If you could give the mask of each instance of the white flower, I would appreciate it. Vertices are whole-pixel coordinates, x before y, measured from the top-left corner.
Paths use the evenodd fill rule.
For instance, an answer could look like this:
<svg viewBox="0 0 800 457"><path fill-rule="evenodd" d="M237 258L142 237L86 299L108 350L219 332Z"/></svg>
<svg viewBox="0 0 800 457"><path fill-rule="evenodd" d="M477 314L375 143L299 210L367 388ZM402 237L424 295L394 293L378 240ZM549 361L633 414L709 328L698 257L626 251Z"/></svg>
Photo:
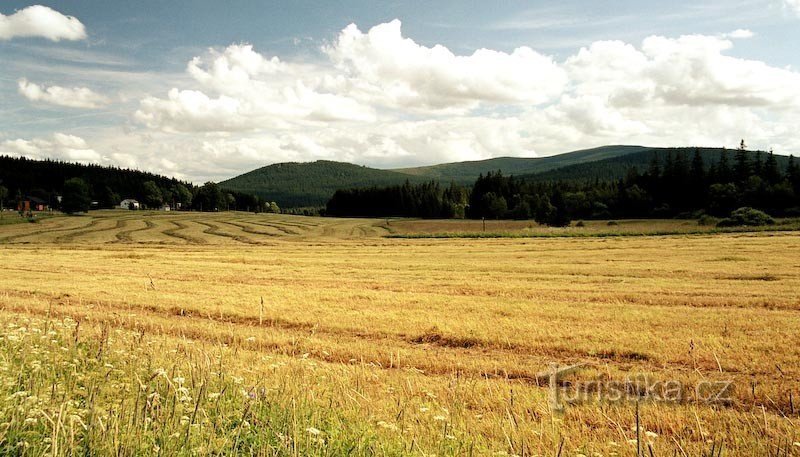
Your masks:
<svg viewBox="0 0 800 457"><path fill-rule="evenodd" d="M305 431L312 435L317 436L319 436L322 432L318 429L314 427L308 427Z"/></svg>
<svg viewBox="0 0 800 457"><path fill-rule="evenodd" d="M655 438L659 435L651 431L647 431L646 430L645 435L650 438Z"/></svg>
<svg viewBox="0 0 800 457"><path fill-rule="evenodd" d="M446 417L442 415L437 415L436 417L435 415L433 419L437 421L446 421Z"/></svg>

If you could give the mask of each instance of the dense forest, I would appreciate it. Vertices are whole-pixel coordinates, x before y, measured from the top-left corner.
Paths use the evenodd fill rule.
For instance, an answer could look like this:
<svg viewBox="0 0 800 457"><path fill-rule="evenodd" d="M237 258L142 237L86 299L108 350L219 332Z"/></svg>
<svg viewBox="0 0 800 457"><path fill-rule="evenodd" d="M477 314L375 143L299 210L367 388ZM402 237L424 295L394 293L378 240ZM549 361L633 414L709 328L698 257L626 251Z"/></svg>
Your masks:
<svg viewBox="0 0 800 457"><path fill-rule="evenodd" d="M336 191L328 203L325 214L331 216L378 217L399 216L430 218L464 218L468 191L463 187L453 183L448 187L442 188L439 183L434 181L413 185L407 180L403 185L384 187L357 188Z"/></svg>
<svg viewBox="0 0 800 457"><path fill-rule="evenodd" d="M650 218L697 217L703 214L726 216L739 207L754 207L775 216L800 216L800 174L795 157L783 158L786 167L779 166L779 158L772 153L748 152L743 147L735 151L719 150L712 162L698 148L691 153L686 149L651 152L647 169L629 168L626 176L618 179L565 179L544 180L527 177L518 178L495 172L480 176L469 191L456 185L443 188L435 184L394 186L385 188L354 189L338 191L327 205L328 214L342 216L460 217L459 208L463 208L463 216L471 218L508 219L534 219L538 222L556 226L565 225L576 219Z"/></svg>
<svg viewBox="0 0 800 457"><path fill-rule="evenodd" d="M45 160L41 161L4 156L0 156L0 202L5 207L15 207L18 201L34 198L44 201L50 208L63 209L69 212L84 211L91 208L97 209L118 207L123 199L136 199L146 208L157 209L167 205L172 208L191 209L206 211L231 210L264 211L279 211L276 204L250 194L224 189L214 183L197 186L171 178L136 170Z"/></svg>

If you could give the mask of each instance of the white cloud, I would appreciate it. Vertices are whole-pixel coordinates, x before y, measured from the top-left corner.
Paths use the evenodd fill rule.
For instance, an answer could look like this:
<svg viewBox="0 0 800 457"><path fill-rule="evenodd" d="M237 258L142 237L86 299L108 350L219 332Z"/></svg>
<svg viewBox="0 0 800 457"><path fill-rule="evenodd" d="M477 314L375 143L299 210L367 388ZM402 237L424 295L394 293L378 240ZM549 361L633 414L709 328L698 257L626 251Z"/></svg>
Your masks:
<svg viewBox="0 0 800 457"><path fill-rule="evenodd" d="M784 3L788 8L799 16L800 16L800 0L784 0Z"/></svg>
<svg viewBox="0 0 800 457"><path fill-rule="evenodd" d="M402 36L400 20L371 27L368 33L362 33L353 23L343 30L334 44L326 48L326 52L337 66L354 79L354 83L366 89L371 98L383 93L395 104L415 108L451 109L463 106L473 108L480 103L512 103L541 104L551 100L563 90L566 80L564 73L552 59L526 47L517 48L510 54L487 49L479 49L469 56L457 56L444 46L438 45L428 48Z"/></svg>
<svg viewBox="0 0 800 457"><path fill-rule="evenodd" d="M89 147L84 139L77 136L61 133L55 133L51 139L38 138L29 140L21 139L7 140L0 143L0 154L26 157L34 159L43 159L48 158L72 162L93 163L103 163L108 162L97 152Z"/></svg>
<svg viewBox="0 0 800 457"><path fill-rule="evenodd" d="M77 108L96 109L108 104L111 101L106 97L95 92L88 88L82 87L67 88L53 85L48 87L38 85L23 78L18 81L18 89L19 93L29 100L43 102L66 107Z"/></svg>
<svg viewBox="0 0 800 457"><path fill-rule="evenodd" d="M753 34L745 29L718 36L691 35L674 38L652 36L636 44L619 41L598 41L557 62L526 47L507 53L485 49L460 56L442 46L423 46L402 35L399 21L378 25L365 33L352 25L343 30L315 62L299 61L261 54L250 45L237 44L196 57L187 64L188 79L164 85L160 96L142 96L130 130L90 141L94 150L102 150L113 163L161 172L198 181L223 179L269 163L323 159L347 161L381 167L397 167L504 156L536 156L607 144L735 146L742 136L753 146L797 153L800 149L794 126L800 121L800 73L729 55L735 41ZM29 143L15 143L16 151L31 147Z"/></svg>
<svg viewBox="0 0 800 457"><path fill-rule="evenodd" d="M767 107L774 109L795 109L800 101L800 73L769 66L762 62L731 57L723 54L733 46L732 42L716 37L693 35L675 39L653 36L645 39L640 50L621 42L597 42L567 60L566 65L578 93L605 96L612 106L652 108L654 103L661 103L691 107L713 105Z"/></svg>
<svg viewBox="0 0 800 457"><path fill-rule="evenodd" d="M754 37L755 33L748 29L738 29L723 35L723 38L742 39L749 39ZM800 0L796 0L799 2L800 4Z"/></svg>
<svg viewBox="0 0 800 457"><path fill-rule="evenodd" d="M72 16L67 16L46 6L38 5L32 5L7 16L0 13L0 40L7 40L18 37L41 37L53 41L68 40L72 41L85 39L87 37L84 25L76 18Z"/></svg>
<svg viewBox="0 0 800 457"><path fill-rule="evenodd" d="M239 131L269 128L281 129L299 123L342 121L370 121L374 119L374 110L346 95L334 93L323 86L323 80L317 75L326 73L315 66L288 64L283 63L276 57L268 59L254 51L251 45L231 45L221 53L211 50L207 59L196 57L187 65L187 71L202 90L181 90L174 88L169 91L167 99L148 97L142 100L139 110L135 114L136 119L152 128L160 128L170 131Z"/></svg>

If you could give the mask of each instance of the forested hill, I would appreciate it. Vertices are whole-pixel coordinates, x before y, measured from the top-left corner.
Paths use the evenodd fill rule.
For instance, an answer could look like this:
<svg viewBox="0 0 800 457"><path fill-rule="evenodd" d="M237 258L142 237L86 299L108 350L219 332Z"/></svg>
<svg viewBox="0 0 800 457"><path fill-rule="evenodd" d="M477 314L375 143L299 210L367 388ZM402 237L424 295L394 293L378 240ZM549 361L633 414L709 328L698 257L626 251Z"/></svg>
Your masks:
<svg viewBox="0 0 800 457"><path fill-rule="evenodd" d="M71 178L81 178L89 185L92 197L99 200L108 199L110 203L121 198L142 198L144 182L154 182L159 188L170 189L180 184L191 190L192 184L182 183L176 179L142 171L95 165L88 165L49 160L35 160L5 156L0 156L0 184L8 189L8 198L12 199L18 194L35 196L48 201L61 193L65 181Z"/></svg>
<svg viewBox="0 0 800 457"><path fill-rule="evenodd" d="M321 160L316 162L302 163L280 163L267 166L219 183L222 188L255 195L276 202L282 207L322 206L338 189L358 187L387 186L403 184L407 180L414 182L425 182L428 178L407 175L393 171L376 169L347 163Z"/></svg>
<svg viewBox="0 0 800 457"><path fill-rule="evenodd" d="M605 158L600 160L582 163L577 163L541 172L527 173L507 173L530 182L563 182L606 181L619 179L625 177L633 167L641 173L647 172L657 155L663 164L671 156L676 159L680 157L689 158L693 157L695 150L699 151L705 164L709 166L718 164L724 148L639 148L640 150L628 154ZM748 155L756 163L763 162L766 158L766 153L758 151L748 151ZM785 171L789 161L788 156L775 154L775 158L781 171ZM732 161L735 150L727 150L728 158Z"/></svg>
<svg viewBox="0 0 800 457"><path fill-rule="evenodd" d="M270 165L221 182L220 186L226 189L255 195L276 202L283 207L323 206L336 190L377 186L382 187L402 184L407 180L411 183L421 183L433 180L446 185L453 182L463 185L470 185L482 174L499 170L508 175L516 175L541 172L579 163L596 161L639 152L648 148L637 146L607 146L598 148L578 151L542 158L517 158L507 157L476 161L443 164L425 167L383 170L347 163L321 160L307 163L283 163Z"/></svg>
<svg viewBox="0 0 800 457"><path fill-rule="evenodd" d="M394 171L448 183L452 181L463 185L471 184L482 174L500 171L507 175L517 175L536 174L576 164L592 162L623 157L651 149L646 147L638 146L611 145L591 149L575 151L546 157L528 158L503 157L484 160L449 163L422 167L395 169L391 171Z"/></svg>

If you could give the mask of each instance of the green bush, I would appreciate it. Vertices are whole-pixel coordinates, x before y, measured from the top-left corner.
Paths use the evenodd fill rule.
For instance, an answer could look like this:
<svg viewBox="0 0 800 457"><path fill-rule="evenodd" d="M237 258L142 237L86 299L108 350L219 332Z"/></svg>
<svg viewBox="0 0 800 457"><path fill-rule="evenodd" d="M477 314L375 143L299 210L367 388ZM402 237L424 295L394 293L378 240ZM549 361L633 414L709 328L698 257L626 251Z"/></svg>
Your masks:
<svg viewBox="0 0 800 457"><path fill-rule="evenodd" d="M698 225L703 226L716 226L720 221L721 220L717 218L709 215L703 215L699 217L698 221Z"/></svg>
<svg viewBox="0 0 800 457"><path fill-rule="evenodd" d="M742 207L732 212L728 218L724 219L717 224L717 227L753 226L775 225L774 219L770 216L762 211L748 207Z"/></svg>

